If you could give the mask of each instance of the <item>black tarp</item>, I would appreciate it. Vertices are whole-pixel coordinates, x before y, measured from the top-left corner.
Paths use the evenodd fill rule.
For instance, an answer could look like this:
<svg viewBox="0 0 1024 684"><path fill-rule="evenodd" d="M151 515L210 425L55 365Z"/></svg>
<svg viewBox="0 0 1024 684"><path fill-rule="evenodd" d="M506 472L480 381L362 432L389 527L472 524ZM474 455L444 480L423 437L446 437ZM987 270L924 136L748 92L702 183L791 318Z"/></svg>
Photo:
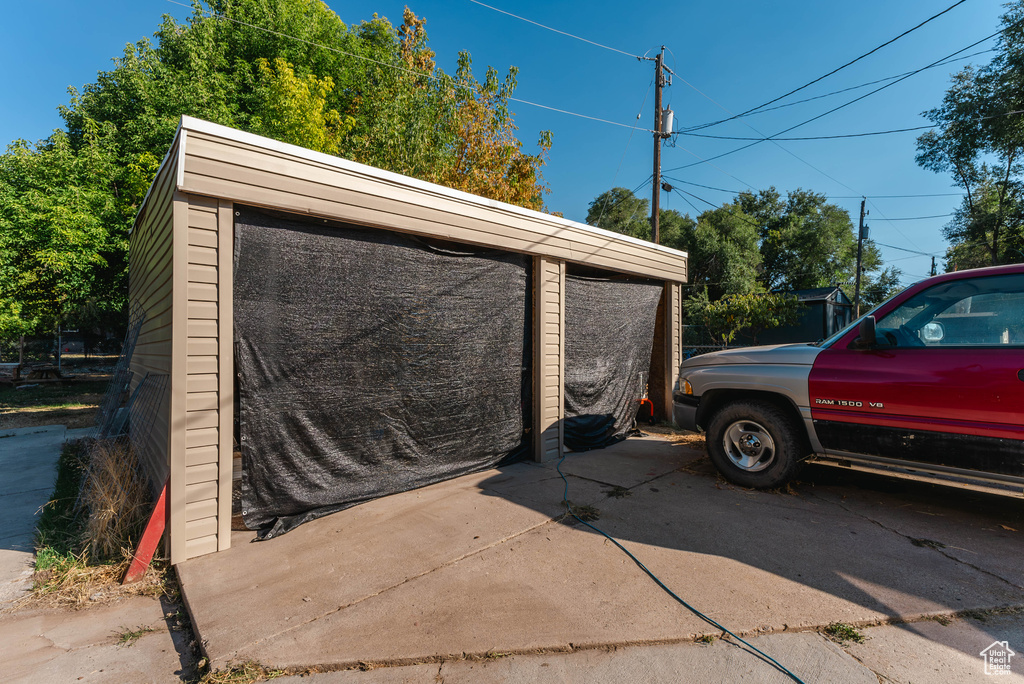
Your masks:
<svg viewBox="0 0 1024 684"><path fill-rule="evenodd" d="M521 255L423 240L399 233L334 224L240 207L235 224L234 319L240 440L243 457L242 503L244 523L266 540L305 522L384 495L404 491L493 466L521 455L525 448L524 417L530 415L528 355L528 260Z"/></svg>
<svg viewBox="0 0 1024 684"><path fill-rule="evenodd" d="M650 367L657 311L664 283L638 279L589 277L569 273L566 278L565 315L565 403L564 442L568 448L578 451L605 447L624 438L632 427Z"/></svg>

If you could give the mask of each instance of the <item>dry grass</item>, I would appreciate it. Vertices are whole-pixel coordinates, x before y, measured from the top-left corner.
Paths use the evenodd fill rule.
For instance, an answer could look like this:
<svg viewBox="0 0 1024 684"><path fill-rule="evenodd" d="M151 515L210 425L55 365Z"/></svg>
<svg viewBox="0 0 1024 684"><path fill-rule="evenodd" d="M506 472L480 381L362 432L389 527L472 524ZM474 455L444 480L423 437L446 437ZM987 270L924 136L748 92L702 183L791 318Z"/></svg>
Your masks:
<svg viewBox="0 0 1024 684"><path fill-rule="evenodd" d="M120 585L131 559L130 552L118 562L92 563L85 554L49 555L41 550L37 557L33 591L17 602L13 608L19 610L27 608L46 607L80 608L89 605L108 603L131 596L160 596L167 593L165 575L167 570L155 564L151 565L142 579L129 585Z"/></svg>
<svg viewBox="0 0 1024 684"><path fill-rule="evenodd" d="M655 425L645 425L641 427L642 431L677 444L683 445L692 449L699 451L705 451L706 448L704 434L692 432L679 429L666 424L657 424Z"/></svg>
<svg viewBox="0 0 1024 684"><path fill-rule="evenodd" d="M127 443L104 440L93 442L81 499L83 508L88 513L83 532L84 552L93 558L110 559L125 555L124 550L133 548L138 540L150 509L149 491L137 474L137 458Z"/></svg>
<svg viewBox="0 0 1024 684"><path fill-rule="evenodd" d="M153 565L141 581L122 587L120 582L130 563L132 554L150 511L148 492L136 477L132 453L126 444L100 443L90 440L80 440L66 445L60 458L54 492L43 509L36 535L37 553L33 592L15 605L14 609L30 606L62 606L79 607L89 603L109 601L132 595L159 595L166 592L164 571ZM88 469L89 477L82 478Z"/></svg>
<svg viewBox="0 0 1024 684"><path fill-rule="evenodd" d="M269 669L252 660L224 670L206 673L200 680L200 684L247 684L272 680L284 676L286 671L278 669Z"/></svg>

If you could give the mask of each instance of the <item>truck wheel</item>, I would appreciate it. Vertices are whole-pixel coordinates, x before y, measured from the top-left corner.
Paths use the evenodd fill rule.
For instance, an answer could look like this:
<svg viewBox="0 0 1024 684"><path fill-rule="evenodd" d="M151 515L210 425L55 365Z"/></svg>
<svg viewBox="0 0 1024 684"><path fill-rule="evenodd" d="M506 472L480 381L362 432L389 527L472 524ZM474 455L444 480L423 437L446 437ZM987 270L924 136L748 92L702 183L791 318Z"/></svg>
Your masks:
<svg viewBox="0 0 1024 684"><path fill-rule="evenodd" d="M727 404L714 414L707 431L707 448L712 463L727 480L740 486L758 488L775 488L783 485L795 476L807 451L803 447L804 441L794 420L783 411L770 403L754 401L740 401Z"/></svg>

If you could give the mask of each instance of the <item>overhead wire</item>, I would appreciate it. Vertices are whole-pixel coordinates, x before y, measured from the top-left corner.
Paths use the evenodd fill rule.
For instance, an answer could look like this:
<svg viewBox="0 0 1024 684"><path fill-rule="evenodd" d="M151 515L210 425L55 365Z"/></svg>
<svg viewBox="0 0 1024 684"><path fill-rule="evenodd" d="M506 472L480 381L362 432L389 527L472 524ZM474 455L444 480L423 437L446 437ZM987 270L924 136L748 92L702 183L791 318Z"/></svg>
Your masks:
<svg viewBox="0 0 1024 684"><path fill-rule="evenodd" d="M937 128L934 124L920 126L879 131L847 134L797 137L771 137L770 141L805 141L852 138L883 135ZM702 138L743 141L748 140L763 140L767 138L757 138L737 136L724 136L695 133L689 133L685 131L674 132L675 134ZM1024 113L1024 110L1014 110L1003 114L991 115L971 120L963 123L974 123L997 118L1003 118Z"/></svg>
<svg viewBox="0 0 1024 684"><path fill-rule="evenodd" d="M857 192L852 188L824 171L783 146L773 139L772 142L776 147L790 155L816 172L853 192ZM679 76L680 80L689 87L727 113L731 114L730 110L687 81L686 79ZM764 137L764 134L745 121L741 121L742 124L759 135Z"/></svg>
<svg viewBox="0 0 1024 684"><path fill-rule="evenodd" d="M953 216L954 214L951 213L947 214L926 216L908 217L886 218L883 220L890 221L905 221L920 220L940 218L944 218Z"/></svg>
<svg viewBox="0 0 1024 684"><path fill-rule="evenodd" d="M932 193L928 194L911 194L889 195L866 195L875 199L893 199L916 198L958 196L962 197L964 193ZM728 189L712 186L704 185L690 181L686 181L679 178L664 176L675 182L716 191L737 195L750 190L742 190ZM862 199L865 195L851 195L847 196L825 195L829 199Z"/></svg>
<svg viewBox="0 0 1024 684"><path fill-rule="evenodd" d="M915 70L903 76L869 92L783 130L777 133L709 158L705 162L715 160L735 153L773 139L795 129L815 121L877 93L898 83L942 61L972 48L981 43L986 41L1008 29L1007 27L946 56L926 66ZM668 170L679 170L698 165L697 163L672 168ZM1024 23L1024 19L1022 19L1010 26Z"/></svg>
<svg viewBox="0 0 1024 684"><path fill-rule="evenodd" d="M642 58L638 55L590 40L577 35L560 30L521 16L484 3L477 0L467 0L472 3L536 26L589 44L600 48L621 54L638 60Z"/></svg>
<svg viewBox="0 0 1024 684"><path fill-rule="evenodd" d="M764 108L819 82L860 61L922 27L935 19L947 13L967 0L959 0L952 5L915 26L867 52L821 76L801 86L762 104L735 115L718 123L722 123L742 117ZM959 53L952 53L951 57Z"/></svg>
<svg viewBox="0 0 1024 684"><path fill-rule="evenodd" d="M634 126L627 141L625 148L613 178L611 186L614 187L629 149L636 127ZM637 120L639 121L643 111L652 86L655 80L652 79L644 96L640 109L640 113L637 114ZM602 211L598 218L598 226L606 210L606 205L602 205Z"/></svg>
<svg viewBox="0 0 1024 684"><path fill-rule="evenodd" d="M815 96L754 111L747 115L754 115L794 106L859 89L901 77L911 73L905 72L900 74L893 75ZM989 48L972 54L953 58L936 64L927 68L934 68L946 65L954 62L961 61L984 54L996 51L996 48ZM723 123L734 119L730 118L703 123L684 129L685 131L699 130ZM740 115L736 115L738 119Z"/></svg>

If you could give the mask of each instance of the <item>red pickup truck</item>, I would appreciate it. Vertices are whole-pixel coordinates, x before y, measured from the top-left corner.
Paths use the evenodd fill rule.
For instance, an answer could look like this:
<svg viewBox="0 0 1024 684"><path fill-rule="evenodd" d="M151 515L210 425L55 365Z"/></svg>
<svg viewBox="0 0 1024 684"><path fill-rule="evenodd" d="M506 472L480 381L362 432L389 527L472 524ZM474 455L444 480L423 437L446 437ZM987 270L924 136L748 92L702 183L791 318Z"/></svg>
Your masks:
<svg viewBox="0 0 1024 684"><path fill-rule="evenodd" d="M686 429L706 429L709 458L727 479L743 486L776 488L791 479L805 461L1010 495L1024 498L1024 264L949 273L919 282L879 306L847 328L821 343L742 348L697 356L683 362L674 396L675 421Z"/></svg>

